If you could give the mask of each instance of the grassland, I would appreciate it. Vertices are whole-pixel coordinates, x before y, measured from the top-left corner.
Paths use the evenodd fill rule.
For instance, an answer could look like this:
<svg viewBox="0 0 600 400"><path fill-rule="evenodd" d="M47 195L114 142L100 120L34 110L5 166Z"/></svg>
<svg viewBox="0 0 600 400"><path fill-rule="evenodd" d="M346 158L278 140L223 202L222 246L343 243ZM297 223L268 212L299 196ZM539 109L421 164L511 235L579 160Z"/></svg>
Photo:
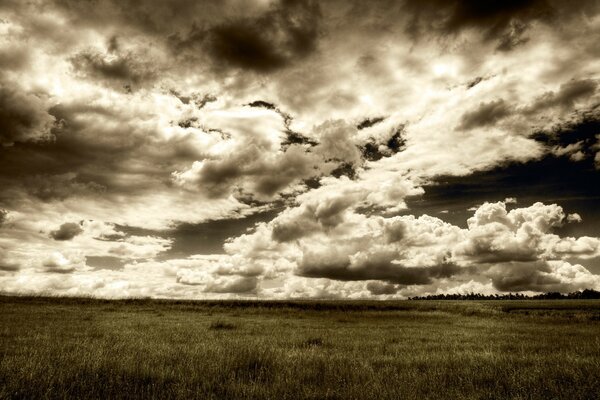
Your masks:
<svg viewBox="0 0 600 400"><path fill-rule="evenodd" d="M325 302L196 302L140 300L132 301L104 301L88 299L0 297L0 399L74 398L97 399L120 398L234 399L239 398L293 399L600 399L600 301L481 301Z"/></svg>

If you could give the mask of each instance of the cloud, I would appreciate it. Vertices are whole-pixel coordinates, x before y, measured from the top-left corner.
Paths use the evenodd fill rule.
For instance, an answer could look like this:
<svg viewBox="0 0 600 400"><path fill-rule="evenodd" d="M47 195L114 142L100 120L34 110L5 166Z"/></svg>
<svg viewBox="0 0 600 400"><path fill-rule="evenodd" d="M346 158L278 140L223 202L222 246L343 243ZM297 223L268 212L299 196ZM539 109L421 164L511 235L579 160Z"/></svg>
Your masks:
<svg viewBox="0 0 600 400"><path fill-rule="evenodd" d="M54 273L66 274L75 272L77 269L85 268L85 259L76 254L69 254L65 255L59 251L54 251L41 260L41 267L43 271Z"/></svg>
<svg viewBox="0 0 600 400"><path fill-rule="evenodd" d="M28 92L9 83L2 82L0 85L0 145L5 146L11 146L19 142L42 142L52 140L53 136L51 130L56 119L48 113L49 106L42 95Z"/></svg>
<svg viewBox="0 0 600 400"><path fill-rule="evenodd" d="M153 259L158 254L168 250L171 246L172 241L168 239L150 236L140 236L132 235L125 238L119 239L109 244L108 253L107 255L114 256L124 259Z"/></svg>
<svg viewBox="0 0 600 400"><path fill-rule="evenodd" d="M82 226L78 223L67 223L69 222L63 224L56 230L50 232L50 236L55 240L60 241L64 241L73 239L76 236L83 232Z"/></svg>
<svg viewBox="0 0 600 400"><path fill-rule="evenodd" d="M73 173L66 173L55 175L35 175L25 178L23 183L26 185L26 191L31 195L43 201L62 200L75 196L79 196L100 195L106 192L106 187L94 182L81 182L78 178L77 174Z"/></svg>
<svg viewBox="0 0 600 400"><path fill-rule="evenodd" d="M205 288L205 292L212 293L233 293L237 294L244 293L251 293L256 291L257 281L255 277L241 277L226 281L228 280L221 279L211 283Z"/></svg>
<svg viewBox="0 0 600 400"><path fill-rule="evenodd" d="M0 208L11 212L0 228L0 285L7 290L107 296L206 297L263 297L392 298L469 289L482 291L564 289L596 285L598 246L598 117L598 3L593 1L515 0L492 3L435 0L417 1L338 2L230 0L226 3L180 0L166 2L42 0L34 3L9 3L0 12L0 63L2 67L0 97ZM69 240L54 240L51 236L70 237L64 221L81 221L81 232Z"/></svg>
<svg viewBox="0 0 600 400"><path fill-rule="evenodd" d="M222 256L213 256L205 257L195 256L189 259L169 261L163 264L165 267L174 269L175 283L188 286L195 286L204 293L223 294L243 294L250 295L256 293L259 280L257 276L262 273L262 269L250 266L246 267L239 264L232 264L236 261L229 258L229 256L224 255Z"/></svg>
<svg viewBox="0 0 600 400"><path fill-rule="evenodd" d="M193 47L199 42L206 48L216 65L220 67L224 65L264 73L275 71L308 55L316 49L319 33L319 25L320 15L318 3L306 0L298 1L285 1L276 2L267 12L255 17L243 17L221 23L203 31L194 25L187 36L176 41L179 48Z"/></svg>
<svg viewBox="0 0 600 400"><path fill-rule="evenodd" d="M390 284L378 281L374 281L367 283L366 287L372 295L392 295L397 293L400 288L396 285Z"/></svg>
<svg viewBox="0 0 600 400"><path fill-rule="evenodd" d="M0 227L8 218L8 214L10 213L6 210L2 209L0 209Z"/></svg>
<svg viewBox="0 0 600 400"><path fill-rule="evenodd" d="M412 20L407 27L407 31L414 37L418 38L432 32L438 35L450 34L457 35L468 30L475 30L484 41L497 41L497 50L507 51L526 41L522 34L535 22L550 24L558 24L566 22L570 17L580 13L595 12L596 6L593 1L581 1L574 8L560 1L536 0L513 0L501 2L481 2L476 0L458 1L447 1L439 0L417 1L410 0L405 2L403 8L410 13Z"/></svg>
<svg viewBox="0 0 600 400"><path fill-rule="evenodd" d="M0 247L0 275L4 272L12 273L20 270L21 266L19 262L12 257L10 253L1 246Z"/></svg>
<svg viewBox="0 0 600 400"><path fill-rule="evenodd" d="M409 34L417 38L434 31L437 35L448 34L456 35L465 30L470 29L477 30L483 39L487 41L502 39L511 29L515 25L521 25L526 26L536 20L549 20L553 12L553 8L544 0L519 0L496 3L483 3L475 1L447 1L433 0L422 2L409 0L404 3L404 8L412 15L412 20L406 28Z"/></svg>
<svg viewBox="0 0 600 400"><path fill-rule="evenodd" d="M330 260L323 260L324 254L316 254L306 253L296 272L299 276L314 277L323 277L331 279L344 281L349 280L368 280L375 279L405 285L423 285L432 283L434 279L451 277L460 271L460 267L449 264L421 267L405 266L394 263L385 257L379 261L378 257L382 254L369 254L370 260L366 260L366 255L359 254L347 259L342 258Z"/></svg>
<svg viewBox="0 0 600 400"><path fill-rule="evenodd" d="M582 79L580 80L572 80L562 84L556 92L552 91L545 93L536 99L535 102L525 109L526 114L537 112L555 107L559 107L565 109L571 109L578 101L587 99L594 95L598 86L597 81L592 79Z"/></svg>
<svg viewBox="0 0 600 400"><path fill-rule="evenodd" d="M298 183L302 179L306 179L318 174L315 168L319 161L314 156L306 152L303 147L295 145L288 147L285 151L270 157L266 150L257 145L252 145L219 159L199 161L194 162L190 169L180 172L174 172L173 177L175 184L185 187L200 188L210 197L222 197L229 196L234 188L238 186L260 199L271 198L294 183ZM249 178L255 179L249 182Z"/></svg>
<svg viewBox="0 0 600 400"><path fill-rule="evenodd" d="M499 290L507 292L522 291L551 292L570 292L580 290L591 287L597 287L600 282L600 276L592 274L581 265L572 265L565 261L551 262L537 261L535 262L514 262L505 264L495 265L488 270L486 274L491 277L494 287Z"/></svg>
<svg viewBox="0 0 600 400"><path fill-rule="evenodd" d="M97 50L87 50L79 53L71 58L71 62L76 72L84 78L93 79L97 79L111 85L115 85L120 89L125 89L129 91L136 89L152 81L156 78L156 70L147 62L140 61L141 56L133 53L117 54L108 53L104 54Z"/></svg>
<svg viewBox="0 0 600 400"><path fill-rule="evenodd" d="M468 220L468 233L464 240L456 246L453 253L456 257L465 259L476 264L516 262L532 262L555 258L557 253L562 251L564 255L570 252L574 253L579 252L584 253L588 251L595 252L593 242L588 242L588 246L583 245L587 238L561 238L551 233L552 229L562 226L567 219L561 207L556 205L545 205L541 203L536 203L526 208L517 208L507 212L504 202L486 203L479 207L472 218Z"/></svg>
<svg viewBox="0 0 600 400"><path fill-rule="evenodd" d="M457 128L467 130L492 125L498 121L510 115L511 111L508 105L501 99L487 103L481 103L477 109L466 113L462 116L460 126Z"/></svg>
<svg viewBox="0 0 600 400"><path fill-rule="evenodd" d="M506 202L486 203L477 208L466 229L449 224L430 216L415 217L411 216L382 217L358 215L352 206L352 200L342 203L319 196L323 202L316 206L309 201L294 209L284 212L252 234L241 236L225 246L229 254L236 254L254 262L272 254L289 258L295 275L307 278L324 278L336 281L377 281L396 286L380 288L374 285L368 290L385 294L403 287L421 286L429 289L448 282L459 282L483 275L490 279L496 290L503 291L541 290L545 287L577 288L583 285L583 276L588 276L592 286L597 284L594 276L582 266L573 267L578 273L574 275L566 273L567 266L557 273L558 262L570 257L591 258L600 256L600 239L589 237L561 237L552 232L569 221L560 205L536 203L531 206L506 210ZM272 243L265 239L270 230ZM288 268L274 274L289 273ZM576 282L572 282L569 277L577 275ZM349 199L342 193L340 199Z"/></svg>

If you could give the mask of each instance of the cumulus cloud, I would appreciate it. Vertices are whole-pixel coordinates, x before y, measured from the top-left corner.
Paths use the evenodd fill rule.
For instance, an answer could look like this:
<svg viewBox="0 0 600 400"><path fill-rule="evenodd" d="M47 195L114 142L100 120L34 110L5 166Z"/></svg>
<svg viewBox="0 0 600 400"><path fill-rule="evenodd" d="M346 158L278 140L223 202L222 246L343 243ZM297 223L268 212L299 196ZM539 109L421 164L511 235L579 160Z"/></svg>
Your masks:
<svg viewBox="0 0 600 400"><path fill-rule="evenodd" d="M487 271L486 275L490 276L493 284L496 289L507 292L518 291L557 292L570 292L591 287L597 287L600 282L599 277L591 273L581 265L572 265L565 261L551 262L537 261L535 262L514 262L503 264L499 264L492 267Z"/></svg>
<svg viewBox="0 0 600 400"><path fill-rule="evenodd" d="M48 272L65 274L69 273L73 273L76 269L85 267L85 259L76 254L69 254L65 255L59 251L55 251L40 260L40 266L44 272Z"/></svg>
<svg viewBox="0 0 600 400"><path fill-rule="evenodd" d="M318 160L301 146L294 145L289 147L283 152L270 156L267 150L258 145L252 145L241 149L237 149L232 153L222 158L211 160L195 161L189 169L181 172L177 171L173 173L173 179L176 184L184 187L199 188L206 192L209 197L222 197L230 195L235 186L244 190L259 198L271 198L290 185L318 174L317 168ZM254 182L248 179L254 178Z"/></svg>
<svg viewBox="0 0 600 400"><path fill-rule="evenodd" d="M0 284L3 290L110 296L203 297L262 297L393 298L454 291L563 290L598 286L594 261L598 255L597 171L599 166L597 37L599 8L596 1L525 0L498 2L426 0L393 2L235 1L223 3L174 0L165 2L42 0L34 3L8 3L0 12L0 211L0 239Z"/></svg>
<svg viewBox="0 0 600 400"><path fill-rule="evenodd" d="M50 236L55 240L60 241L70 240L84 231L79 223L70 223L68 222L63 224L56 230L50 232Z"/></svg>
<svg viewBox="0 0 600 400"><path fill-rule="evenodd" d="M333 213L335 220L319 220L316 208L301 206L290 212L285 212L251 236L242 236L231 243L226 249L232 253L242 254L249 259L259 259L264 256L264 249L269 248L292 261L294 275L311 278L325 278L338 281L378 281L366 288L373 294L393 294L403 287L437 285L459 278L458 282L481 273L490 280L496 291L541 291L555 288L576 290L584 285L586 277L591 287L597 285L597 277L580 265L569 267L563 259L571 257L598 257L600 239L588 237L575 238L559 236L552 231L570 221L560 206L537 203L527 207L507 211L505 201L480 205L464 229L430 216L369 217L355 213L346 205L339 208L344 212ZM272 245L264 242L265 234L271 230ZM322 208L324 215L329 215L327 211L334 208ZM570 277L576 277L576 281L570 281Z"/></svg>

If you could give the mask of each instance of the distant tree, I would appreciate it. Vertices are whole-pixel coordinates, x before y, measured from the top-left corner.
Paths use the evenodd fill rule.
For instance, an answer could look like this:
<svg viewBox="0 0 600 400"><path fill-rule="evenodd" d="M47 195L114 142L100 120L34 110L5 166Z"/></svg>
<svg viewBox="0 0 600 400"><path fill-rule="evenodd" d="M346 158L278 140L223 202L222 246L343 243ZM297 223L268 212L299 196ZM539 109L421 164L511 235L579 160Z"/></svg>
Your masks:
<svg viewBox="0 0 600 400"><path fill-rule="evenodd" d="M472 292L464 294L441 294L422 296L409 297L409 300L517 300L542 299L547 300L570 299L600 299L600 292L592 289L585 289L582 291L578 291L565 294L558 292L549 292L531 296L527 296L522 293L515 293L486 295Z"/></svg>

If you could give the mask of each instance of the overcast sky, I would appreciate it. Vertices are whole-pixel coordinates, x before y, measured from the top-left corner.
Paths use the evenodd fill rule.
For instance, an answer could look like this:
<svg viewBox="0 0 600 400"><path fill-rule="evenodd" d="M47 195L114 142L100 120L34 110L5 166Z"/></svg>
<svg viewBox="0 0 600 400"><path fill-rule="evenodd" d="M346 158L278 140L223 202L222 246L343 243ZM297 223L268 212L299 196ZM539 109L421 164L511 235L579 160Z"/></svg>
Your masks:
<svg viewBox="0 0 600 400"><path fill-rule="evenodd" d="M402 298L436 293L567 292L600 286L600 1L509 0L496 2L431 0L381 1L268 1L4 0L0 2L0 292L127 297L219 298L250 297Z"/></svg>

